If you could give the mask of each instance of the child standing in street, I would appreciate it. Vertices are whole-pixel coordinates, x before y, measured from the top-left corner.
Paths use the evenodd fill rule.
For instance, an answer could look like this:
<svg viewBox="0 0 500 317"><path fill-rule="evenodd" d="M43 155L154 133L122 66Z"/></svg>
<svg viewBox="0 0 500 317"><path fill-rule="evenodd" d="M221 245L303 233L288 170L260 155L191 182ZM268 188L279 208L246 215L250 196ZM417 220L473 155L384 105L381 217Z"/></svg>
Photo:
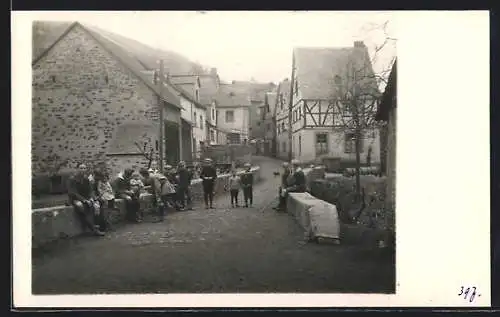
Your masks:
<svg viewBox="0 0 500 317"><path fill-rule="evenodd" d="M251 164L247 163L243 166L245 166L245 171L242 176L241 179L241 183L243 188L243 192L245 204L245 207L251 207L253 203L253 175L251 171Z"/></svg>
<svg viewBox="0 0 500 317"><path fill-rule="evenodd" d="M233 170L232 173L231 177L229 179L229 186L231 198L231 204L233 208L236 207L234 206L239 207L238 202L238 196L241 185L241 180L239 176L237 175L235 170Z"/></svg>

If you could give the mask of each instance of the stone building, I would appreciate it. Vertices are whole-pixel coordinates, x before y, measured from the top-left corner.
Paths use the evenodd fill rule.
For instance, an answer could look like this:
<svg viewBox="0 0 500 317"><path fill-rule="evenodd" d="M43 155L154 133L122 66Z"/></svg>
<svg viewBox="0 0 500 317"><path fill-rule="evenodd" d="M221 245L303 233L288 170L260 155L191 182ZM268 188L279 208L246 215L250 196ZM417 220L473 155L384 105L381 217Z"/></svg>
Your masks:
<svg viewBox="0 0 500 317"><path fill-rule="evenodd" d="M100 161L108 161L114 173L126 167L142 167L146 161L142 151L159 153L160 110L164 112L164 132L166 136L175 134L176 138L167 137L164 148L167 153L165 161L174 163L178 158L181 141L181 107L179 98L167 90L163 90L160 104L160 90L141 72L146 69L143 57L147 55L150 59L157 52L150 48L148 55L142 45L142 51L137 49L138 43L127 47L125 38L98 28L76 22L64 24L58 23L56 28L51 28L50 22L36 22L37 26L45 25L39 33L34 32L32 71L32 164L34 173L42 172L44 164L56 154L61 161L96 163ZM55 34L46 35L54 30Z"/></svg>

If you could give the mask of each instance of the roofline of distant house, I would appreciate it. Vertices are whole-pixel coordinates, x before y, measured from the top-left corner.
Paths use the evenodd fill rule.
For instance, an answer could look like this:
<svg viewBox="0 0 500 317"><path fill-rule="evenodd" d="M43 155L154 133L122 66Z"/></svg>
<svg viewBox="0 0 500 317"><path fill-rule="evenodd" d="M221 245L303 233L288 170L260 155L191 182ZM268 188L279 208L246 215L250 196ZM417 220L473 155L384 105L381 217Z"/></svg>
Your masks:
<svg viewBox="0 0 500 317"><path fill-rule="evenodd" d="M167 81L166 84L170 86L176 91L191 102L193 103L200 108L201 108L205 110L208 108L203 104L201 104L201 103L194 100L194 98L192 98L190 94L180 87L177 87L178 84L171 83L167 77Z"/></svg>

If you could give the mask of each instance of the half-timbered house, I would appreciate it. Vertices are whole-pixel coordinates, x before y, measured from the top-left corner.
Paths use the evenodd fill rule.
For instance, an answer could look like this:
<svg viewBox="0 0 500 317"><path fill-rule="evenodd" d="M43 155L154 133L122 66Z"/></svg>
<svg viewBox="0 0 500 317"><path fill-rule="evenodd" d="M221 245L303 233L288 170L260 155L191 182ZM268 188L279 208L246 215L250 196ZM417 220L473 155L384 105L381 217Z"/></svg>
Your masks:
<svg viewBox="0 0 500 317"><path fill-rule="evenodd" d="M374 119L376 108L377 87L367 49L363 42L355 42L354 47L336 48L297 48L293 51L291 92L292 104L291 110L292 148L292 156L304 162L319 160L325 157L334 157L346 161L354 161L356 157L355 139L358 131L360 136L360 150L362 163L368 162L377 164L380 160L379 132ZM277 116L279 137L288 126L286 120L289 106L287 100L283 100L282 114ZM286 131L281 138L282 144L287 135ZM286 152L285 148L281 148L280 153ZM355 109L352 103L357 103Z"/></svg>

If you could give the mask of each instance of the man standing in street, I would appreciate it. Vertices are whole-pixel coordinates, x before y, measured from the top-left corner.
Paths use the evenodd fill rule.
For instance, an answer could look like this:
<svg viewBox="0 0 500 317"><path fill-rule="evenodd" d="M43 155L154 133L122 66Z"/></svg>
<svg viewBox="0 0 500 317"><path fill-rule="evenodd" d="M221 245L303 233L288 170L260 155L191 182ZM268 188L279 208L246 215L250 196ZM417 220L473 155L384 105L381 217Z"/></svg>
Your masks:
<svg viewBox="0 0 500 317"><path fill-rule="evenodd" d="M177 191L178 195L178 199L181 205L181 208L184 209L192 210L190 193L189 188L191 183L192 177L191 173L187 170L185 162L181 161L178 166L177 173L178 183L178 187Z"/></svg>
<svg viewBox="0 0 500 317"><path fill-rule="evenodd" d="M156 209L157 218L154 222L163 222L165 214L165 204L162 198L162 185L160 179L160 174L156 173L151 169L142 168L140 171L141 176L144 178L144 182L145 186L149 188L150 192L153 196L153 199Z"/></svg>
<svg viewBox="0 0 500 317"><path fill-rule="evenodd" d="M288 162L284 162L283 165L283 172L281 178L281 185L279 188L279 201L278 206L274 207L273 209L277 211L284 211L286 201L284 197L282 195L282 191L289 186L289 178L291 177L291 173L290 169L289 164Z"/></svg>
<svg viewBox="0 0 500 317"><path fill-rule="evenodd" d="M205 163L202 169L200 176L202 180L204 195L205 206L207 210L208 208L213 209L214 187L215 182L217 177L217 173L215 169L212 165L212 161L210 158L206 158L204 163Z"/></svg>
<svg viewBox="0 0 500 317"><path fill-rule="evenodd" d="M306 192L306 182L305 175L301 168L298 160L292 160L291 164L292 166L292 180L291 184L282 190L282 195L284 202L284 206L285 206L284 210L286 211L286 200L289 193L295 193L293 192L301 193Z"/></svg>
<svg viewBox="0 0 500 317"><path fill-rule="evenodd" d="M245 207L251 207L253 203L253 175L251 171L251 164L247 163L244 165L246 169L244 173L241 176L241 182L243 190L243 194L245 203Z"/></svg>

